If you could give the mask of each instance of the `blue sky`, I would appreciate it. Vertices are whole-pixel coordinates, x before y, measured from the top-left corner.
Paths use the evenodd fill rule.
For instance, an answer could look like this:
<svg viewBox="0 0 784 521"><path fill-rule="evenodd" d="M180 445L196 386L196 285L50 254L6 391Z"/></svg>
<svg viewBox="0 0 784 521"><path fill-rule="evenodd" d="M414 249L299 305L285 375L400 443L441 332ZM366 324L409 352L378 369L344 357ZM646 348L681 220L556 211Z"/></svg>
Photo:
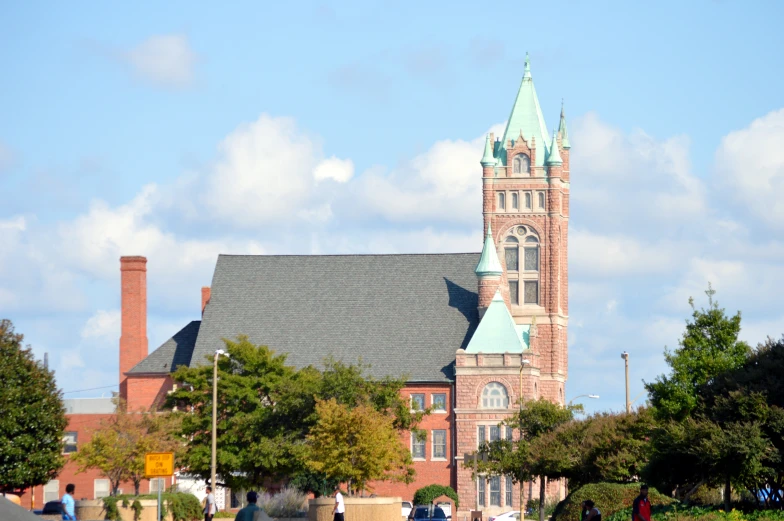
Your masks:
<svg viewBox="0 0 784 521"><path fill-rule="evenodd" d="M663 345L675 346L689 312L687 300L713 282L721 305L744 312L744 337L753 343L784 333L784 314L777 305L784 251L784 207L776 193L784 184L784 102L781 95L782 5L777 2L500 2L481 8L474 2L281 3L235 2L225 5L191 2L111 4L7 3L0 6L0 179L0 315L10 317L39 354L48 351L64 390L106 386L116 382L120 254L149 255L151 350L198 313L199 287L209 284L216 253L281 253L477 251L481 246L479 180L482 136L505 122L519 84L526 50L531 55L533 76L548 125L552 130L564 97L572 135L573 214L570 224L570 377L566 397L592 392L602 395L588 409L620 409L623 404L623 349L632 354L632 396L663 370Z"/></svg>

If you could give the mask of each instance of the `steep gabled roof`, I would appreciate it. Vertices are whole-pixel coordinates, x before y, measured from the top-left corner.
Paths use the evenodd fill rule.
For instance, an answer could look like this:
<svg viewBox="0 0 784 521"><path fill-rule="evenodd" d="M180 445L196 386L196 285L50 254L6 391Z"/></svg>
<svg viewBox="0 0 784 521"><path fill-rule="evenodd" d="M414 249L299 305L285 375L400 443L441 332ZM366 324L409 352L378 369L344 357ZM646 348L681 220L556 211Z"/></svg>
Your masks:
<svg viewBox="0 0 784 521"><path fill-rule="evenodd" d="M288 362L296 367L319 366L328 355L352 364L360 359L371 365L370 374L378 377L406 375L411 382L446 382L454 379L455 350L465 348L478 322L475 268L479 260L479 253L463 254L292 256L219 256L212 283L210 303L205 310L190 365L206 364L211 354L223 345L223 339L247 335L251 341L288 355Z"/></svg>
<svg viewBox="0 0 784 521"><path fill-rule="evenodd" d="M474 353L521 353L526 349L516 325L499 291L497 291L480 322L478 327L467 347L465 352Z"/></svg>
<svg viewBox="0 0 784 521"><path fill-rule="evenodd" d="M127 374L167 374L172 372L181 365L189 366L199 332L201 321L192 321L130 370Z"/></svg>
<svg viewBox="0 0 784 521"><path fill-rule="evenodd" d="M502 141L497 153L497 158L501 164L506 165L507 144L509 140L517 140L521 134L526 141L530 142L531 138L535 138L536 154L536 166L543 166L549 151L548 144L549 135L535 89L531 74L528 54L526 54L525 71L520 87L509 117Z"/></svg>

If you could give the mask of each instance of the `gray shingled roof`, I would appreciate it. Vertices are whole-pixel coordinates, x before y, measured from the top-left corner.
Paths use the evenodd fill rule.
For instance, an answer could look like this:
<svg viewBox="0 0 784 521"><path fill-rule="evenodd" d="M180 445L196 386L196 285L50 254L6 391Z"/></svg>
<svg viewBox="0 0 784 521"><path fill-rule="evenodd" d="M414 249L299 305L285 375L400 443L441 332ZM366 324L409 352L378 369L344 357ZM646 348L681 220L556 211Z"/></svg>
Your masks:
<svg viewBox="0 0 784 521"><path fill-rule="evenodd" d="M3 521L41 521L40 517L25 509L16 505L6 498L0 495L0 519Z"/></svg>
<svg viewBox="0 0 784 521"><path fill-rule="evenodd" d="M478 322L475 268L480 254L423 254L415 255L272 256L219 256L212 283L210 302L206 307L191 361L192 366L205 364L214 351L223 346L223 338L233 339L244 333L253 343L267 345L278 353L287 353L289 363L297 367L319 365L330 355L349 364L360 358L371 365L370 374L379 377L389 375L398 377L406 373L410 381L435 382L453 380L455 351L466 346ZM142 367L146 359L132 370Z"/></svg>
<svg viewBox="0 0 784 521"><path fill-rule="evenodd" d="M190 366L191 360L200 327L200 321L192 321L130 370L127 374L167 374L172 372L181 365Z"/></svg>

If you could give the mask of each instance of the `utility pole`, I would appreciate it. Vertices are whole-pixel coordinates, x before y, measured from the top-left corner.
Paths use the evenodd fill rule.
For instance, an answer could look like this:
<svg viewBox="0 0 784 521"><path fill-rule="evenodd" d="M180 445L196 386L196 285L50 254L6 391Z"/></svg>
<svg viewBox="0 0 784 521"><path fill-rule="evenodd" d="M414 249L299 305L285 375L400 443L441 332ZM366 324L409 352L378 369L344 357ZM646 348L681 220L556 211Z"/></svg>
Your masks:
<svg viewBox="0 0 784 521"><path fill-rule="evenodd" d="M631 406L629 390L629 356L628 352L624 351L621 355L625 362L625 392L626 398L625 402L626 406L626 412L628 415L631 411Z"/></svg>

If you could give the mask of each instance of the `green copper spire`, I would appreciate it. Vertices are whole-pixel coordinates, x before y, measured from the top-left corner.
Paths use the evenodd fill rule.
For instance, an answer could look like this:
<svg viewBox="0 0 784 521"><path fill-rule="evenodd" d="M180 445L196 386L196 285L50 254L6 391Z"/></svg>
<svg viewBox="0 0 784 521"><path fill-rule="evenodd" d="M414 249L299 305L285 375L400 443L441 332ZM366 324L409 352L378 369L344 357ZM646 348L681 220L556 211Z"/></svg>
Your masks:
<svg viewBox="0 0 784 521"><path fill-rule="evenodd" d="M549 135L535 89L531 74L529 58L526 54L526 63L523 78L507 124L497 156L500 163L506 166L508 140L516 140L522 134L527 141L535 137L535 145L537 149L535 166L543 166L547 155L547 139Z"/></svg>
<svg viewBox="0 0 784 521"><path fill-rule="evenodd" d="M565 117L563 101L562 99L562 105L558 132L561 138L562 147L565 149L570 149L570 145Z"/></svg>
<svg viewBox="0 0 784 521"><path fill-rule="evenodd" d="M498 258L496 246L492 237L491 226L488 225L487 233L479 262L475 270L476 275L480 277L485 276L499 276L503 274L503 269Z"/></svg>
<svg viewBox="0 0 784 521"><path fill-rule="evenodd" d="M551 166L562 165L563 163L562 159L559 152L557 141L557 132L554 131L552 141L550 148L550 153L546 162L546 166Z"/></svg>
<svg viewBox="0 0 784 521"><path fill-rule="evenodd" d="M466 352L471 353L522 353L526 347L523 343L521 336L518 332L513 319L499 291L497 291L466 348Z"/></svg>
<svg viewBox="0 0 784 521"><path fill-rule="evenodd" d="M486 140L484 154L481 160L482 167L495 166L497 161L493 156L493 145L490 140L490 136L488 133Z"/></svg>

